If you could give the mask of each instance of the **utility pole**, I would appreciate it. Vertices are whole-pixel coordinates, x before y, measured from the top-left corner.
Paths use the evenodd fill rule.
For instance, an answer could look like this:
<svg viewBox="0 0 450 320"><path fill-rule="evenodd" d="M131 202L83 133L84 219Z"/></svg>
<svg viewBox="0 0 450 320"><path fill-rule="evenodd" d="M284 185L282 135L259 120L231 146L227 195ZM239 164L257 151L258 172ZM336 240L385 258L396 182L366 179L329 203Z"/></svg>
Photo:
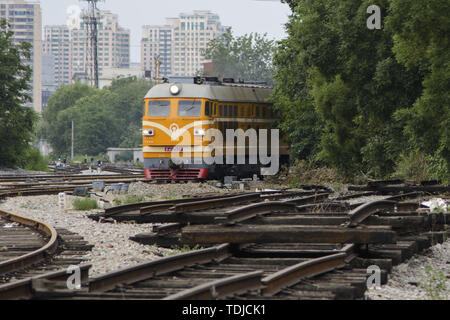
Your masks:
<svg viewBox="0 0 450 320"><path fill-rule="evenodd" d="M73 163L74 153L74 123L73 119L71 123L72 133L71 154L71 160Z"/></svg>
<svg viewBox="0 0 450 320"><path fill-rule="evenodd" d="M155 84L158 84L159 82L160 66L162 63L160 57L160 55L155 55L154 59L155 63Z"/></svg>
<svg viewBox="0 0 450 320"><path fill-rule="evenodd" d="M88 9L84 13L82 17L84 23L86 27L87 35L88 40L89 38L89 53L91 60L89 71L91 82L95 88L99 88L98 63L98 40L97 36L98 30L97 2L101 0L81 0L88 2Z"/></svg>

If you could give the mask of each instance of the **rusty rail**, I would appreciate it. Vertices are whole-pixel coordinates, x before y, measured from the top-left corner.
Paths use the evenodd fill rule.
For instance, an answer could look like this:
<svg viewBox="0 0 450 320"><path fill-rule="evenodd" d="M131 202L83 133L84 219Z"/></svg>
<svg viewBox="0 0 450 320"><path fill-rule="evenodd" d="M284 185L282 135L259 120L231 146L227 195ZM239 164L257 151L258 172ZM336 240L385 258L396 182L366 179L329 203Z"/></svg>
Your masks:
<svg viewBox="0 0 450 320"><path fill-rule="evenodd" d="M194 287L166 297L162 300L192 300L217 299L224 298L232 294L237 294L246 292L250 290L259 288L261 285L261 279L264 271L257 271L241 274L210 282Z"/></svg>
<svg viewBox="0 0 450 320"><path fill-rule="evenodd" d="M259 215L276 212L296 211L296 205L292 203L287 202L273 201L268 202L264 202L260 203L252 204L242 207L226 212L226 218L225 223L231 224L244 221L250 219Z"/></svg>
<svg viewBox="0 0 450 320"><path fill-rule="evenodd" d="M360 223L377 211L383 209L393 209L397 203L395 201L387 200L375 200L377 201L372 201L365 203L361 205L349 212L349 216L350 220L349 227L356 227Z"/></svg>
<svg viewBox="0 0 450 320"><path fill-rule="evenodd" d="M41 248L30 253L15 258L0 262L0 274L11 272L17 269L26 267L39 262L45 259L56 251L58 247L58 235L55 229L51 226L41 221L28 218L5 211L0 210L0 216L10 221L14 221L32 228L44 233L51 239Z"/></svg>
<svg viewBox="0 0 450 320"><path fill-rule="evenodd" d="M248 194L231 197L217 199L189 202L177 204L169 209L175 212L183 212L203 209L212 208L240 203L247 202L255 201L260 199L260 193L255 193L251 194Z"/></svg>
<svg viewBox="0 0 450 320"><path fill-rule="evenodd" d="M0 286L0 300L8 300L31 299L34 297L33 280L41 279L45 279L59 281L66 281L70 275L66 270L60 270L25 279L11 283L6 284ZM88 279L88 272L92 265L89 264L79 266L80 270L80 276L81 284L87 283Z"/></svg>
<svg viewBox="0 0 450 320"><path fill-rule="evenodd" d="M138 265L130 268L126 268L93 278L89 281L89 292L103 292L112 289L120 284L130 284L162 274L182 269L187 266L216 260L220 261L231 255L230 251L230 247L227 243L214 247L191 252L184 253L177 255Z"/></svg>
<svg viewBox="0 0 450 320"><path fill-rule="evenodd" d="M262 279L261 281L264 286L263 293L264 296L272 296L280 291L284 288L291 286L297 283L301 280L305 278L314 276L331 271L337 268L343 267L346 263L344 259L348 256L345 252L314 259L285 268Z"/></svg>

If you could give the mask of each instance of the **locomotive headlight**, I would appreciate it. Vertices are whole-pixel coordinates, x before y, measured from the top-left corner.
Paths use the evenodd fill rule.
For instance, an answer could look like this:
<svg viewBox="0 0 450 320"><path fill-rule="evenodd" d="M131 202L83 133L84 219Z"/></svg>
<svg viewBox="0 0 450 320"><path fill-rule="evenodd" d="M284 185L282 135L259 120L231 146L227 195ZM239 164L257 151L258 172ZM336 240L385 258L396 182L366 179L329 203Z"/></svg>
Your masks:
<svg viewBox="0 0 450 320"><path fill-rule="evenodd" d="M171 88L169 89L171 94L173 95L177 95L181 90L181 88L177 85L173 85L169 87Z"/></svg>
<svg viewBox="0 0 450 320"><path fill-rule="evenodd" d="M154 136L154 129L144 129L143 131L142 129L143 136Z"/></svg>
<svg viewBox="0 0 450 320"><path fill-rule="evenodd" d="M206 133L207 132L203 129L194 129L194 136L204 136Z"/></svg>

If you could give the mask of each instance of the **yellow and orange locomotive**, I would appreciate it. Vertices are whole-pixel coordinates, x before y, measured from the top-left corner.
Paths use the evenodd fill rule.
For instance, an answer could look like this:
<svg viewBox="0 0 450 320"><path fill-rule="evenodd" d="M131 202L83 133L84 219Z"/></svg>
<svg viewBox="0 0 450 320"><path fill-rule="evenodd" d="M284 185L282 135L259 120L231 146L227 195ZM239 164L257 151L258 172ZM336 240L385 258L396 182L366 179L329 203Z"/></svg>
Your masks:
<svg viewBox="0 0 450 320"><path fill-rule="evenodd" d="M212 149L211 144L218 136L211 138L208 133L213 129L225 138L227 129L240 130L247 132L252 128L257 135L265 129L270 131L276 119L271 103L266 101L271 92L271 88L260 84L240 83L234 83L234 79L224 79L220 83L217 78L204 78L196 77L188 79L179 79L171 83L158 84L151 88L144 98L145 108L143 119L143 143L144 165L146 178L154 180L193 180L213 178L217 179L227 175L236 175L242 177L260 173L260 169L264 166L260 161L254 162L225 161L227 156L236 159L238 146L224 143ZM245 145L245 159L249 160L259 152L261 145ZM280 143L278 152L281 162L286 162L288 158L288 146L284 143ZM214 158L223 161L210 161ZM269 150L271 145L267 141Z"/></svg>

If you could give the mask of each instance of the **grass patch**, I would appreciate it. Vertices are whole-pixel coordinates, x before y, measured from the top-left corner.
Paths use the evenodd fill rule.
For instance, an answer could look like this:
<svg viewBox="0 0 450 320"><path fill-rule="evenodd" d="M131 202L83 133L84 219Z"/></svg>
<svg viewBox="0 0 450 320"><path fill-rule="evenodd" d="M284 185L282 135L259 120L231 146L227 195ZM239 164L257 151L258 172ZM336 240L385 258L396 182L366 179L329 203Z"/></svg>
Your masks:
<svg viewBox="0 0 450 320"><path fill-rule="evenodd" d="M398 163L396 167L396 170L393 175L393 178L403 179L408 180L412 180L418 182L427 180L431 180L432 177L429 173L428 162L424 154L418 151L417 151L406 154L402 154Z"/></svg>
<svg viewBox="0 0 450 320"><path fill-rule="evenodd" d="M176 200L182 198L175 192L177 191L172 190L168 190L166 194L165 195L165 199L168 200Z"/></svg>
<svg viewBox="0 0 450 320"><path fill-rule="evenodd" d="M420 285L427 294L431 300L446 300L447 296L446 289L447 291L446 280L446 276L442 270L437 270L433 269L430 265L427 265L425 269L426 277L423 281L420 282Z"/></svg>
<svg viewBox="0 0 450 320"><path fill-rule="evenodd" d="M181 246L175 245L171 246L171 250L175 250L168 255L175 255L181 253L186 252L203 249L203 247L197 244L193 247L186 245Z"/></svg>
<svg viewBox="0 0 450 320"><path fill-rule="evenodd" d="M301 188L301 185L325 185L333 183L343 182L344 180L334 169L326 167L318 167L311 163L304 160L300 160L290 167L289 171L288 180L288 184L290 188Z"/></svg>
<svg viewBox="0 0 450 320"><path fill-rule="evenodd" d="M73 206L75 210L88 210L97 209L98 207L97 201L93 199L87 197L83 199L75 199L73 203Z"/></svg>
<svg viewBox="0 0 450 320"><path fill-rule="evenodd" d="M138 203L146 201L146 197L142 195L128 195L125 197L118 197L113 200L113 202L116 206L130 204Z"/></svg>

